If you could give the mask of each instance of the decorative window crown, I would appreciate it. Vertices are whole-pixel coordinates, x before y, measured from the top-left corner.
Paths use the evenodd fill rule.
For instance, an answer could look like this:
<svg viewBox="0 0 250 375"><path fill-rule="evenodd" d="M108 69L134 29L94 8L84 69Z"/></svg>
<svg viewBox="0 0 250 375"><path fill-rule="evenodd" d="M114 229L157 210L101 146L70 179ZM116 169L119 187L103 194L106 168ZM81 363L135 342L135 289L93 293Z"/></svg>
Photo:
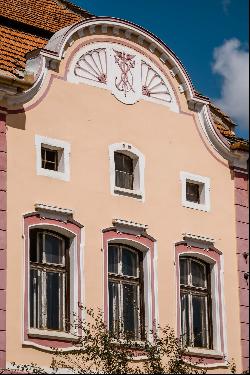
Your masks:
<svg viewBox="0 0 250 375"><path fill-rule="evenodd" d="M113 43L95 43L82 48L76 54L72 60L68 75L68 81L78 83L84 83L108 89L112 92L117 99L126 104L133 104L142 99L151 101L167 105L174 111L178 112L178 107L173 90L163 73L148 59L136 51L122 45Z"/></svg>

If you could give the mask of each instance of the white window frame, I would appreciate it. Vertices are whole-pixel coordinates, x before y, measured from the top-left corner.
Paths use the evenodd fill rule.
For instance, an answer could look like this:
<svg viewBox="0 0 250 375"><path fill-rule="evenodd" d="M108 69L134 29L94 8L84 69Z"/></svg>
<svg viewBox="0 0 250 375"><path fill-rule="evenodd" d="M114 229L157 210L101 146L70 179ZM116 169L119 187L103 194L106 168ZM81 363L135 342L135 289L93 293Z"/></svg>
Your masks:
<svg viewBox="0 0 250 375"><path fill-rule="evenodd" d="M212 341L213 349L202 348L188 347L187 352L191 354L195 354L212 355L222 356L225 354L222 351L222 345L221 326L224 332L224 322L221 320L219 302L219 293L222 294L222 284L221 275L218 270L218 264L211 258L207 255L202 255L196 252L188 252L182 251L178 256L178 274L180 275L180 257L186 257L190 259L194 258L202 261L208 264L210 268L211 286L211 291L212 307L211 311L212 315ZM178 285L178 289L179 309L180 309L179 316L181 317L180 289L180 277L179 275ZM221 286L219 289L219 277ZM223 306L220 307L223 308Z"/></svg>
<svg viewBox="0 0 250 375"><path fill-rule="evenodd" d="M38 225L36 224L28 227L29 238L28 239L28 249L30 245L30 231L33 229L37 229L43 231L52 231L56 234L66 236L70 240L69 255L69 259L70 263L69 267L70 279L70 312L69 316L70 322L70 332L63 331L59 331L36 328L32 328L30 325L30 261L31 260L27 259L28 264L27 268L28 276L28 282L26 287L28 288L28 336L33 337L41 337L51 339L71 339L75 340L77 336L77 328L73 326L76 313L78 316L78 281L77 277L79 272L77 262L77 252L76 243L77 239L74 233L67 229L67 230L56 225L46 224L42 224Z"/></svg>
<svg viewBox="0 0 250 375"><path fill-rule="evenodd" d="M68 142L56 139L49 138L44 136L37 135L35 136L36 158L36 171L37 175L44 176L52 178L66 181L70 181L70 164L69 160L70 152L70 145ZM59 170L57 171L42 168L41 149L43 147L50 149L55 150L61 153L61 156L59 164Z"/></svg>
<svg viewBox="0 0 250 375"><path fill-rule="evenodd" d="M132 145L125 142L120 143L115 143L109 146L109 152L110 174L110 186L112 195L122 195L131 197L136 198L144 202L145 198L144 178L145 160L144 155L136 148ZM134 190L126 189L115 186L115 160L114 158L115 152L120 152L131 157L136 163L134 171L134 182L135 186Z"/></svg>
<svg viewBox="0 0 250 375"><path fill-rule="evenodd" d="M202 211L206 211L206 212L210 211L211 207L210 194L210 178L186 172L181 171L180 173L181 187L181 198L182 206L185 207ZM189 182L197 184L201 186L201 203L197 203L189 201L186 198L186 188L187 182Z"/></svg>
<svg viewBox="0 0 250 375"><path fill-rule="evenodd" d="M110 245L114 245L118 244L127 246L132 247L138 251L141 251L143 255L143 276L144 298L144 305L145 333L148 340L151 341L153 340L152 332L153 328L152 313L152 284L151 280L152 276L151 260L150 255L150 249L144 245L139 242L133 240L129 240L121 237L122 238L117 238L111 239L107 241L107 250ZM108 306L108 323L109 321L109 304ZM133 341L135 342L144 343L144 341ZM108 255L107 257L107 270L108 268ZM109 298L106 303L109 303ZM108 278L108 271L107 273L107 280ZM154 273L156 271L154 268ZM108 296L108 289L107 294Z"/></svg>

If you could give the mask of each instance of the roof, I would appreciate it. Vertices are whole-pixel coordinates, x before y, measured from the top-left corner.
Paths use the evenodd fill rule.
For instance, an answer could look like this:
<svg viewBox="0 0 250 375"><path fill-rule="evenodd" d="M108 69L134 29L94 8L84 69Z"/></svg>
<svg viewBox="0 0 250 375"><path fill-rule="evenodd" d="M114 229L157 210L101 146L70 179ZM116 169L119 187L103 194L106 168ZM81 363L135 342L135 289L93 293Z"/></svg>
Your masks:
<svg viewBox="0 0 250 375"><path fill-rule="evenodd" d="M36 49L43 48L55 32L65 27L84 19L92 17L90 13L76 6L65 0L0 0L0 72L19 78L23 77L26 59L26 53Z"/></svg>
<svg viewBox="0 0 250 375"><path fill-rule="evenodd" d="M49 31L53 33L64 27L77 22L84 18L88 18L92 16L90 13L72 4L69 1L63 0L0 0L0 16L5 17L10 20L18 21L24 24L31 25L38 28Z"/></svg>
<svg viewBox="0 0 250 375"><path fill-rule="evenodd" d="M38 48L43 48L46 44L48 40L23 32L14 30L8 27L0 26L0 69L10 75L18 77L22 77L25 66L26 60L26 53Z"/></svg>

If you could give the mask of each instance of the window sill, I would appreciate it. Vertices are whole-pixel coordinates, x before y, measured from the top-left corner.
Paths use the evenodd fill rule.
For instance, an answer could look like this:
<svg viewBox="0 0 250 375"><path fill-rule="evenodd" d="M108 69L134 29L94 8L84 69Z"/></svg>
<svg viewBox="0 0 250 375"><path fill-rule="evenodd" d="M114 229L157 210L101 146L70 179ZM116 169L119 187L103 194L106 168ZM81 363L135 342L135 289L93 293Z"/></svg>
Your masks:
<svg viewBox="0 0 250 375"><path fill-rule="evenodd" d="M136 190L132 190L118 187L114 187L114 193L118 195L122 195L131 197L139 199L142 199L142 193L140 191Z"/></svg>
<svg viewBox="0 0 250 375"><path fill-rule="evenodd" d="M183 207L194 209L196 210L208 212L210 210L208 206L209 205L203 204L193 203L188 201L184 201L182 204Z"/></svg>
<svg viewBox="0 0 250 375"><path fill-rule="evenodd" d="M48 339L53 340L53 339L57 340L66 341L77 341L78 339L79 338L75 335L70 333L57 331L53 331L36 329L30 329L28 332L28 336L31 338L37 338Z"/></svg>
<svg viewBox="0 0 250 375"><path fill-rule="evenodd" d="M186 353L187 354L191 356L198 356L210 358L219 359L225 358L224 357L223 353L221 353L215 350L210 349L196 348L192 347L188 347Z"/></svg>

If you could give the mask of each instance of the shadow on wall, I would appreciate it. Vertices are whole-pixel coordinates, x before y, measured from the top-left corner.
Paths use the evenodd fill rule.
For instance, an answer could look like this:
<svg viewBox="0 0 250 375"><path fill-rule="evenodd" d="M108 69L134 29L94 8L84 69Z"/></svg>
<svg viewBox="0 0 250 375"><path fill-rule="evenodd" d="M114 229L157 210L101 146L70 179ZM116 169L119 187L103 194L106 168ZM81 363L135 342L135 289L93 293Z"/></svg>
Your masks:
<svg viewBox="0 0 250 375"><path fill-rule="evenodd" d="M17 114L14 110L12 113L11 110L7 116L7 126L10 127L21 130L25 130L26 120L26 114L24 109L22 107L21 112L19 109Z"/></svg>

